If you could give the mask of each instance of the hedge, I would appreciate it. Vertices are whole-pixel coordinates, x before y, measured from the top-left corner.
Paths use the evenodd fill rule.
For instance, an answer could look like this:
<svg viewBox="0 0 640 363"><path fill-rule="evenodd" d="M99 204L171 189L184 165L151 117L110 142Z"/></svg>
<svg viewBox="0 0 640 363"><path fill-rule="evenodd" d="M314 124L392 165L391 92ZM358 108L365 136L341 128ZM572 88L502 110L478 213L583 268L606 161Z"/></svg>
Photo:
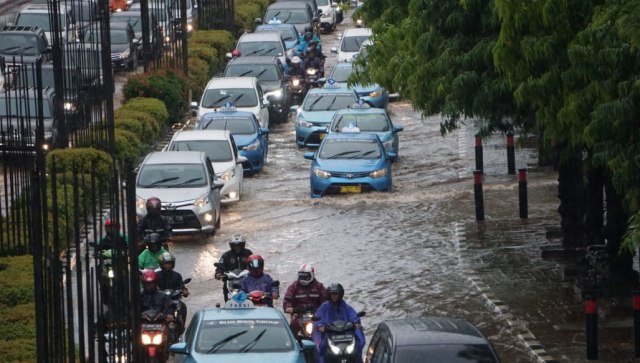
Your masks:
<svg viewBox="0 0 640 363"><path fill-rule="evenodd" d="M239 32L240 34L246 31L250 32L254 30L255 24L255 18L262 18L265 12L262 10L260 5L255 3L236 3L236 7L235 20L236 24L239 28Z"/></svg>
<svg viewBox="0 0 640 363"><path fill-rule="evenodd" d="M214 76L217 71L221 68L222 63L219 58L217 50L206 45L197 43L193 43L195 44L189 46L189 53L188 60L196 59L201 60L205 63L204 67L208 78L210 78ZM189 63L189 75L193 72L202 72L201 67L193 67Z"/></svg>
<svg viewBox="0 0 640 363"><path fill-rule="evenodd" d="M137 74L129 77L127 82L123 87L123 93L125 102L137 97L151 97L156 98L164 102L169 115L168 120L170 124L182 121L186 110L186 107L183 96L187 89L187 81L182 79L177 73L171 70L160 69L150 73Z"/></svg>
<svg viewBox="0 0 640 363"><path fill-rule="evenodd" d="M128 165L132 166L136 164L145 151L144 145L138 136L132 132L121 129L115 129L115 143L116 153L120 161L121 161Z"/></svg>
<svg viewBox="0 0 640 363"><path fill-rule="evenodd" d="M98 178L104 179L113 174L113 163L111 157L107 152L91 148L69 148L65 149L55 149L48 153L46 157L46 164L51 166L55 158L56 172L71 171L74 167L83 172L92 170L97 174Z"/></svg>
<svg viewBox="0 0 640 363"><path fill-rule="evenodd" d="M163 121L155 119L152 115L143 111L132 108L127 107L123 107L115 111L114 116L114 120L125 119L132 119L138 121L154 135L154 139L160 139L164 133L168 122L168 118Z"/></svg>
<svg viewBox="0 0 640 363"><path fill-rule="evenodd" d="M188 62L190 70L189 75L189 85L192 92L192 100L199 102L201 98L203 91L211 77L207 73L207 65L203 59L197 58L189 58Z"/></svg>
<svg viewBox="0 0 640 363"><path fill-rule="evenodd" d="M137 97L129 100L123 105L122 105L120 109L141 111L147 113L151 115L158 125L167 125L167 122L169 115L167 108L163 101L155 98L149 98Z"/></svg>
<svg viewBox="0 0 640 363"><path fill-rule="evenodd" d="M215 49L217 53L218 60L222 63L224 60L225 54L233 50L236 44L236 40L231 32L224 30L201 30L194 33L189 40L189 48L193 45L203 45Z"/></svg>

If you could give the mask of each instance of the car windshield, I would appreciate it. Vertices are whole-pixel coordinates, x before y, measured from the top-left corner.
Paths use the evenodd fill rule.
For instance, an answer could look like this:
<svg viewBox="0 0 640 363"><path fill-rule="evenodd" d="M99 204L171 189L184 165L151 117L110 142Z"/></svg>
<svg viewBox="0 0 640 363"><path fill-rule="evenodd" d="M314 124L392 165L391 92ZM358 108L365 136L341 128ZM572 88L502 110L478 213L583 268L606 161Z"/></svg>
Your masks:
<svg viewBox="0 0 640 363"><path fill-rule="evenodd" d="M381 114L345 114L339 116L332 128L333 131L338 132L343 128L351 126L356 127L363 132L384 132L389 131L389 124L385 115Z"/></svg>
<svg viewBox="0 0 640 363"><path fill-rule="evenodd" d="M232 102L235 107L254 107L258 105L257 95L255 89L250 88L238 89L228 89L209 89L205 91L201 105L203 108L216 108L223 107L228 102Z"/></svg>
<svg viewBox="0 0 640 363"><path fill-rule="evenodd" d="M239 42L237 48L240 52L241 56L277 56L282 55L282 46L280 42L252 42L242 41L244 42Z"/></svg>
<svg viewBox="0 0 640 363"><path fill-rule="evenodd" d="M330 4L329 1L330 0L316 0L317 5L320 6L328 6Z"/></svg>
<svg viewBox="0 0 640 363"><path fill-rule="evenodd" d="M431 362L464 363L498 363L488 345L465 345L444 344L440 345L414 346L401 346L396 349L396 360L406 362L416 361Z"/></svg>
<svg viewBox="0 0 640 363"><path fill-rule="evenodd" d="M270 319L232 319L228 320L209 320L203 321L197 335L195 349L197 353L205 354L228 353L239 353L250 352L254 353L285 352L293 351L295 345L288 332L289 327L282 320Z"/></svg>
<svg viewBox="0 0 640 363"><path fill-rule="evenodd" d="M20 34L0 33L0 53L7 55L18 55L33 56L39 54L39 49L37 45L37 38L34 36L29 34L21 35Z"/></svg>
<svg viewBox="0 0 640 363"><path fill-rule="evenodd" d="M293 24L302 23L306 23L310 21L308 17L308 13L303 9L293 9L289 10L285 9L272 9L267 11L265 18L270 20L275 18L283 23L289 23Z"/></svg>
<svg viewBox="0 0 640 363"><path fill-rule="evenodd" d="M142 27L141 29L142 24L141 17L127 16L112 16L111 18L111 22L114 23L122 23L129 22L132 26L135 32L142 32Z"/></svg>
<svg viewBox="0 0 640 363"><path fill-rule="evenodd" d="M274 31L278 33L282 39L286 42L287 41L297 40L298 38L297 33L295 29L289 28L278 28L274 29L266 28L262 28L258 27L255 32L270 32Z"/></svg>
<svg viewBox="0 0 640 363"><path fill-rule="evenodd" d="M371 36L369 35L363 35L359 36L349 36L344 38L341 44L341 51L346 52L358 52L363 42Z"/></svg>
<svg viewBox="0 0 640 363"><path fill-rule="evenodd" d="M48 12L43 12L41 13L21 13L19 14L15 25L19 26L38 27L42 29L46 32L51 31L50 21ZM58 22L62 28L66 28L65 17L60 14Z"/></svg>
<svg viewBox="0 0 640 363"><path fill-rule="evenodd" d="M310 94L305 98L303 110L308 111L334 111L346 108L356 102L356 98L353 94Z"/></svg>
<svg viewBox="0 0 640 363"><path fill-rule="evenodd" d="M346 83L349 76L352 73L353 69L352 67L334 67L331 74L329 78L330 78L340 83Z"/></svg>
<svg viewBox="0 0 640 363"><path fill-rule="evenodd" d="M323 159L379 159L381 155L380 149L378 143L370 139L333 139L324 141L318 155Z"/></svg>
<svg viewBox="0 0 640 363"><path fill-rule="evenodd" d="M23 95L17 94L16 97L4 97L0 98L0 117L36 117L38 109L38 104L37 99L33 98L24 99ZM52 118L52 111L49 103L43 100L43 112L42 116L45 118Z"/></svg>
<svg viewBox="0 0 640 363"><path fill-rule="evenodd" d="M280 75L278 72L277 66L274 64L243 64L241 65L237 65L229 66L226 71L224 76L229 77L234 76L243 77L248 76L252 76L257 78L261 81L280 81Z"/></svg>
<svg viewBox="0 0 640 363"><path fill-rule="evenodd" d="M141 169L138 178L137 187L144 188L199 188L207 185L207 179L204 166L200 164L146 164Z"/></svg>
<svg viewBox="0 0 640 363"><path fill-rule="evenodd" d="M212 162L218 162L233 161L233 155L229 141L225 140L184 140L182 141L178 141L172 142L169 148L170 151L200 151L205 152Z"/></svg>
<svg viewBox="0 0 640 363"><path fill-rule="evenodd" d="M218 118L214 119L203 117L203 119L201 120L199 128L203 129L212 130L229 130L232 134L236 135L247 134L252 134L256 133L256 129L255 122L251 119L220 119Z"/></svg>
<svg viewBox="0 0 640 363"><path fill-rule="evenodd" d="M77 20L83 22L89 22L95 20L97 17L97 6L95 2L89 1L90 2L84 1L79 1L74 4L74 13Z"/></svg>
<svg viewBox="0 0 640 363"><path fill-rule="evenodd" d="M128 41L127 31L124 29L111 29L110 32L111 44L126 44L130 41ZM90 43L100 43L101 35L99 30L93 30L86 33L85 38L85 42Z"/></svg>

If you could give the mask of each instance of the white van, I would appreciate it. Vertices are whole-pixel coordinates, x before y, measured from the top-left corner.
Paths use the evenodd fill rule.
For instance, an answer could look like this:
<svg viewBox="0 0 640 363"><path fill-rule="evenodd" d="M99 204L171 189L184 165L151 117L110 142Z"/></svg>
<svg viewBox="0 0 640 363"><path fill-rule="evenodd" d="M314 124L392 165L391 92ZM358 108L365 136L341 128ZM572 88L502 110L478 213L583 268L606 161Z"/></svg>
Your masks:
<svg viewBox="0 0 640 363"><path fill-rule="evenodd" d="M371 28L351 28L344 31L339 48L332 47L330 52L338 54L338 62L352 61L353 57L359 52L363 43L372 36L372 32Z"/></svg>

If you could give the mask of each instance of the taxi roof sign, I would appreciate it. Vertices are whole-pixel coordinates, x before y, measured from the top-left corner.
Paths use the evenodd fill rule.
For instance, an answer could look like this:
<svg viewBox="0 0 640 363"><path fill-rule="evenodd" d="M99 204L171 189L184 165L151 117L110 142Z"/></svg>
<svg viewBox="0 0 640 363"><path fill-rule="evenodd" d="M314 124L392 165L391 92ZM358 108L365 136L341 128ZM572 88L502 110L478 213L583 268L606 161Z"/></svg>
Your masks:
<svg viewBox="0 0 640 363"><path fill-rule="evenodd" d="M325 88L338 88L338 84L337 86L335 79L330 78L326 80Z"/></svg>
<svg viewBox="0 0 640 363"><path fill-rule="evenodd" d="M274 16L273 18L268 21L268 24L282 24L282 21L278 19L278 18Z"/></svg>
<svg viewBox="0 0 640 363"><path fill-rule="evenodd" d="M352 104L350 107L352 109L368 109L372 107L363 100L364 99L359 99L357 103Z"/></svg>
<svg viewBox="0 0 640 363"><path fill-rule="evenodd" d="M231 297L233 298L225 302L224 309L248 309L254 307L253 302L247 298L249 296L245 292L240 291Z"/></svg>
<svg viewBox="0 0 640 363"><path fill-rule="evenodd" d="M232 102L226 102L223 107L220 108L219 111L224 112L233 112L238 111Z"/></svg>

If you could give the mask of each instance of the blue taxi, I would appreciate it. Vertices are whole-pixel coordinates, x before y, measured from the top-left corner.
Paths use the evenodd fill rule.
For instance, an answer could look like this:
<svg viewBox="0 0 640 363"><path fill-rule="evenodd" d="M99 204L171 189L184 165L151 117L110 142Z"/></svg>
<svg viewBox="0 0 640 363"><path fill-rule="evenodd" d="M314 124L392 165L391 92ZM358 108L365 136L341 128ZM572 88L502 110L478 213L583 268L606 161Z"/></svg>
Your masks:
<svg viewBox="0 0 640 363"><path fill-rule="evenodd" d="M352 90L335 86L335 82L329 79L323 88L313 88L309 90L301 106L295 105L291 107L291 111L296 113L295 129L296 136L296 142L299 147L315 147L319 146L326 132L326 128L331 121L336 111L343 109L357 102L357 94Z"/></svg>
<svg viewBox="0 0 640 363"><path fill-rule="evenodd" d="M386 109L389 102L389 93L385 88L376 83L372 84L364 85L357 84L352 87L357 93L358 97L374 107ZM334 79L337 84L342 87L347 87L347 82L348 78L353 71L354 64L351 62L339 62L332 69L329 78Z"/></svg>
<svg viewBox="0 0 640 363"><path fill-rule="evenodd" d="M392 168L391 159L395 157L394 152L385 150L378 136L374 133L361 133L354 127L349 131L345 130L341 133L328 133L316 152L308 152L304 154L305 159L312 160L310 171L310 189L312 198L318 198L328 194L359 193L374 191L392 192Z"/></svg>
<svg viewBox="0 0 640 363"><path fill-rule="evenodd" d="M256 117L252 112L242 111L238 111L232 106L226 105L226 107L222 108L215 112L210 112L203 115L196 124L196 129L205 130L229 130L233 136L240 155L245 157L247 161L243 163L244 175L251 175L260 172L267 162L268 152L268 139L269 129L265 128L261 128L259 122Z"/></svg>
<svg viewBox="0 0 640 363"><path fill-rule="evenodd" d="M253 307L250 301L238 302L230 299L223 308L217 308L201 310L195 313L180 342L171 345L170 349L176 362L195 363L217 362L236 363L268 362L299 363L305 363L303 350L317 349L312 341L303 341L302 348L291 332L287 319L280 311L269 307Z"/></svg>
<svg viewBox="0 0 640 363"><path fill-rule="evenodd" d="M377 108L373 108L360 99L358 104L354 104L349 108L337 111L332 120L327 130L329 133L336 132L340 132L344 129L357 128L362 132L369 132L377 134L383 144L385 150L394 152L396 158L397 157L399 148L399 140L398 133L404 130L403 126L393 124L387 112L383 109Z"/></svg>

